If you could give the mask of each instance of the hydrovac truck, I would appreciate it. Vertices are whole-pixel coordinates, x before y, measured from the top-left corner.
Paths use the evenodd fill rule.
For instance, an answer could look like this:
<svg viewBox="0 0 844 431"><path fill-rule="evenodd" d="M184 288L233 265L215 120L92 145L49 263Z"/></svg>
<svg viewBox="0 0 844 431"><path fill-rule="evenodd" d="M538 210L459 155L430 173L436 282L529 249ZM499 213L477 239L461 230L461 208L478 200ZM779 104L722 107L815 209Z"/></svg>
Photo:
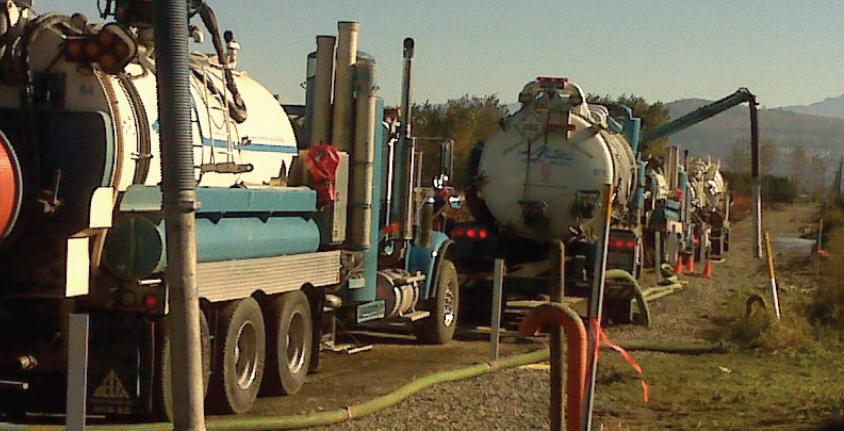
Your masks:
<svg viewBox="0 0 844 431"><path fill-rule="evenodd" d="M589 104L582 89L565 78L540 77L526 84L519 94L520 109L501 120L498 132L473 149L470 166L473 183L466 189L466 199L475 221L457 224L452 230L464 296L479 293L483 296L491 290L493 259L502 257L508 266L504 285L505 295L524 299L525 295L540 298L548 292L549 242L559 240L565 243L565 296L590 297L592 291L596 249L603 225L604 202L611 203L605 269L622 269L638 279L645 262L645 251L653 251L653 231L660 231L662 260L673 253L675 261L681 253L693 253L695 233L691 229L689 179L676 147L670 148L665 163L644 157L645 146L744 102L751 106L751 129L756 137L755 97L743 87L732 95L696 110L655 129L640 139L641 123L626 106ZM635 321L634 299L637 293L632 282L613 279L606 282L603 317L614 324ZM607 186L613 194L605 196Z"/></svg>
<svg viewBox="0 0 844 431"><path fill-rule="evenodd" d="M205 2L190 2L195 42L209 34L214 53L190 55L192 130L197 188L198 291L201 298L203 357L209 410L221 413L248 412L259 393L295 394L318 363L320 345L332 346L335 317L351 325L380 320L408 324L423 343L447 343L454 334L459 303L457 273L449 257L450 238L432 229L431 217L443 203L436 187L423 188L417 181L421 158L409 129L413 40L405 40L401 116L389 116L377 92L375 59L358 49L358 22L339 22L339 36L317 36L317 50L307 58L306 118L301 140L297 140L285 111L270 91L236 67L239 45L231 31L221 38L216 15ZM2 30L0 92L0 380L0 409L9 414L63 411L68 361L68 315L85 313L90 319L87 365L87 412L97 415L170 416L172 370L167 330L166 238L163 219L152 14L149 0L108 1L102 17L115 19L107 24L91 24L83 15L37 14L27 2L8 1L0 7Z"/></svg>
<svg viewBox="0 0 844 431"><path fill-rule="evenodd" d="M604 203L607 199L605 185L612 185L610 233L606 267L626 270L635 276L641 269L641 211L644 201L644 167L637 157L641 121L622 105L605 106L587 103L585 92L566 78L540 77L524 86L518 97L522 108L502 120L499 130L481 146L475 147L472 186L466 191L466 200L476 221L456 225L451 232L456 244L459 268L464 276L463 292L488 291L492 258L504 258L508 267L504 290L509 293L542 293L547 291L547 274L549 270L548 242L561 239L566 245L565 292L567 296L589 297L591 291L595 243L604 225L602 217ZM632 314L631 302L635 295L634 286L626 282L608 281L604 316L615 321L630 321Z"/></svg>

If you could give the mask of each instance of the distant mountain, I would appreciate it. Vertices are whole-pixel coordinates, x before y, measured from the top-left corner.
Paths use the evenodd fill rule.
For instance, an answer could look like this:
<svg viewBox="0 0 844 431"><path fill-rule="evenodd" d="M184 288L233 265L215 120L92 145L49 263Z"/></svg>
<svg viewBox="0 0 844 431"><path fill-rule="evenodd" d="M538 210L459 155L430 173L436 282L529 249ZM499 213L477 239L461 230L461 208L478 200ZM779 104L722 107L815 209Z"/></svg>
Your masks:
<svg viewBox="0 0 844 431"><path fill-rule="evenodd" d="M844 94L840 95L840 96L828 98L820 102L813 103L808 105L802 105L786 106L778 108L782 110L812 115L833 117L840 118L844 118Z"/></svg>
<svg viewBox="0 0 844 431"><path fill-rule="evenodd" d="M780 148L781 155L790 153L796 146L802 146L810 156L818 154L826 155L830 161L835 160L844 153L844 118L837 118L797 113L779 109L762 109L759 113L760 139L772 142ZM750 133L748 109L746 105L739 105L712 118L671 136L670 141L672 145L677 145L684 149L689 149L692 154L709 154L715 157L726 159L736 142L749 142ZM666 104L673 120L711 102L703 99L683 99ZM780 166L784 166L786 157L779 157Z"/></svg>

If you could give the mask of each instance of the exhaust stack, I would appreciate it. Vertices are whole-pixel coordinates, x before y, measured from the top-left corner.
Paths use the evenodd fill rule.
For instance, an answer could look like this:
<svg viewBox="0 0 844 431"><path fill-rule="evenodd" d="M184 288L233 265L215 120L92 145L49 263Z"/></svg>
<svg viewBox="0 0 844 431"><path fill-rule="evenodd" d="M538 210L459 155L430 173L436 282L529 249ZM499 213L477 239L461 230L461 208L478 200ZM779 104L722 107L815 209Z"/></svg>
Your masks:
<svg viewBox="0 0 844 431"><path fill-rule="evenodd" d="M338 22L338 41L336 53L336 66L334 88L334 94L332 143L340 152L351 152L353 140L353 102L352 91L354 75L354 66L357 60L359 22Z"/></svg>
<svg viewBox="0 0 844 431"><path fill-rule="evenodd" d="M375 75L375 61L371 59L359 58L356 64L356 118L354 147L352 155L353 164L352 171L352 201L350 246L359 249L369 249L371 245L372 216L376 125L375 120L377 89Z"/></svg>
<svg viewBox="0 0 844 431"><path fill-rule="evenodd" d="M317 47L316 56L315 87L313 91L313 104L312 123L308 125L309 133L309 146L314 146L323 143L329 143L331 136L331 110L332 78L334 70L334 51L336 39L334 36L323 36L316 37Z"/></svg>

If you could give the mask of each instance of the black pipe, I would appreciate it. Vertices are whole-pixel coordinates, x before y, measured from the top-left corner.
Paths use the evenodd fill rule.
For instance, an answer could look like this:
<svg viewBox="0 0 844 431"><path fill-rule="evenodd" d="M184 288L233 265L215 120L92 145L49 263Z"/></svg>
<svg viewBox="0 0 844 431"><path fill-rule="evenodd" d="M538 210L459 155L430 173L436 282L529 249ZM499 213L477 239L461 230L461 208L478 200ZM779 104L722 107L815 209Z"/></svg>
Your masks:
<svg viewBox="0 0 844 431"><path fill-rule="evenodd" d="M755 96L751 94L748 97L749 111L750 115L751 147L752 169L752 176L754 179L758 179L760 174L759 157L759 138L758 121L757 104Z"/></svg>

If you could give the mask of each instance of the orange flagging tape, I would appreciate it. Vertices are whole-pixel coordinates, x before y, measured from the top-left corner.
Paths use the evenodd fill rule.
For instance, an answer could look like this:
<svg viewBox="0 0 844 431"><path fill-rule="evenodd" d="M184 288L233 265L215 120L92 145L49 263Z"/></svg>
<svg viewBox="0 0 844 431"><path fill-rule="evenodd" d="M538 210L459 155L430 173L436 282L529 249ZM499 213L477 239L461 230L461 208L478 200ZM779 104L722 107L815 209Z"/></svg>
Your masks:
<svg viewBox="0 0 844 431"><path fill-rule="evenodd" d="M643 398L645 403L648 403L650 399L650 387L643 375L643 369L633 356L622 347L612 342L609 338L607 334L600 325L600 317L598 317L593 325L596 329L596 339L599 341L595 343L595 350L594 354L596 359L595 363L597 367L597 358L599 354L600 346L602 344L606 345L619 353L632 368L639 374L643 392Z"/></svg>

